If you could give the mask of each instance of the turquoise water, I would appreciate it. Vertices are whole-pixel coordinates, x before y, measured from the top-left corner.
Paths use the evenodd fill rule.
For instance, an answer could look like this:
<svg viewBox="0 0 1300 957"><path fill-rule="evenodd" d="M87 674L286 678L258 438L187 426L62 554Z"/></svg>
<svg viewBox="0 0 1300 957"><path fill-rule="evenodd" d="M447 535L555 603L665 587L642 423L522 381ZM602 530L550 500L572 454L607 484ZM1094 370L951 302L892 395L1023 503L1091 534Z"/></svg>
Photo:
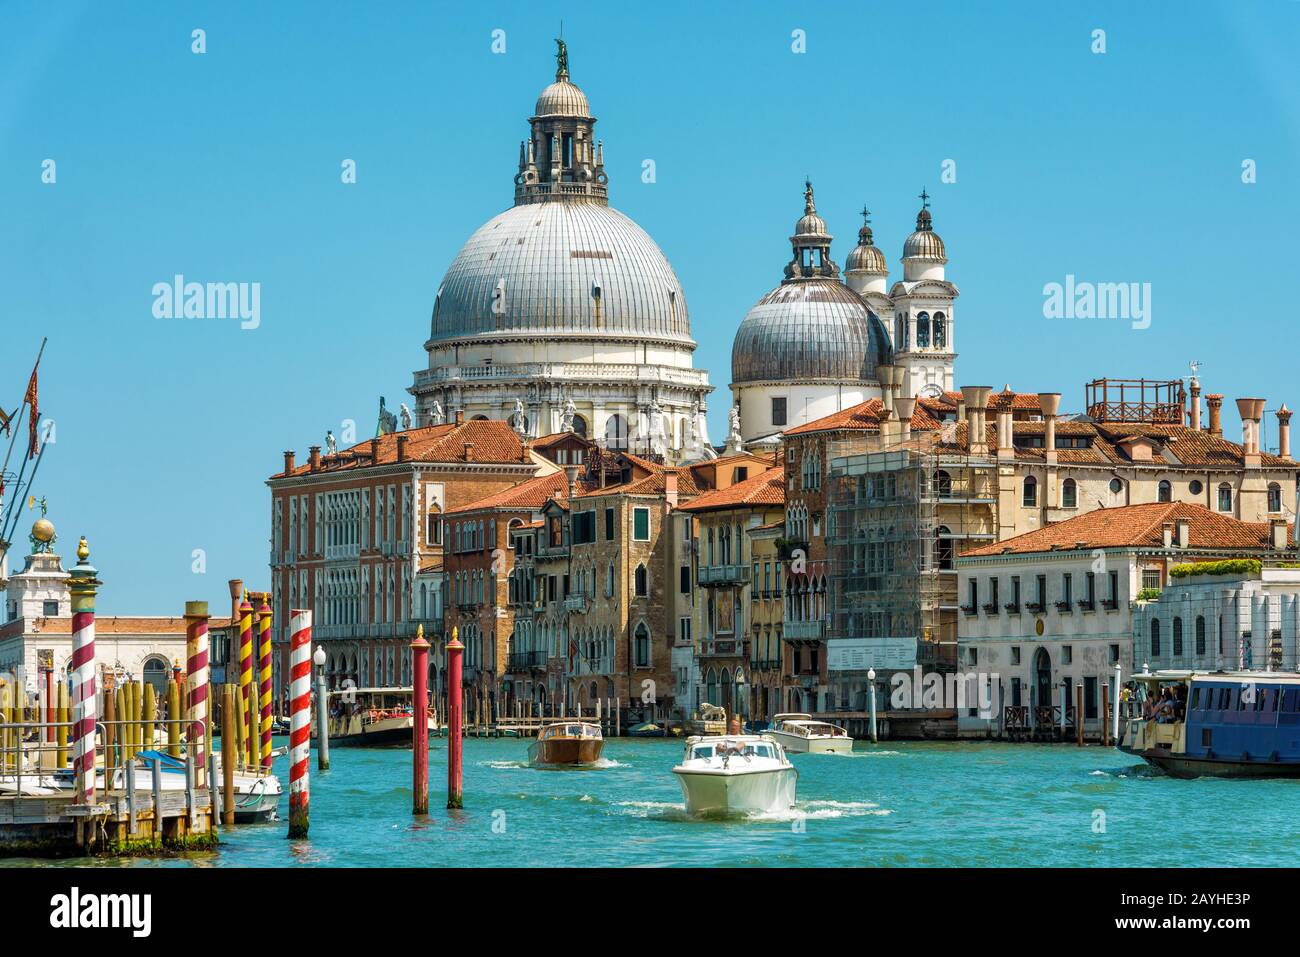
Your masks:
<svg viewBox="0 0 1300 957"><path fill-rule="evenodd" d="M799 801L794 814L731 822L695 821L686 816L671 768L681 756L681 744L671 740L610 739L605 750L607 766L589 770L539 770L526 766L527 739L468 739L465 744L465 810L445 811L445 741L438 740L430 754L432 814L421 820L410 815L410 752L333 748L331 771L311 773L311 835L308 841L287 841L285 821L224 829L219 850L169 859L87 862L87 866L818 866L1205 866L1288 865L1299 826L1300 783L1293 781L1174 780L1111 749L971 743L858 743L853 755L796 756ZM275 768L287 785L285 758Z"/></svg>

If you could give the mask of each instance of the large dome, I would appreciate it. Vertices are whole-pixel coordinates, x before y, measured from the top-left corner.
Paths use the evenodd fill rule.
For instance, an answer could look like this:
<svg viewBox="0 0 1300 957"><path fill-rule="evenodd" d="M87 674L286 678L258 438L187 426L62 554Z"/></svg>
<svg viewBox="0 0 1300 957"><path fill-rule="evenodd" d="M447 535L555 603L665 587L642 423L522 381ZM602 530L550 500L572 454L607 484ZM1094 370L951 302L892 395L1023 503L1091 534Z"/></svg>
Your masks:
<svg viewBox="0 0 1300 957"><path fill-rule="evenodd" d="M691 342L687 305L674 270L651 237L627 216L599 202L545 202L516 206L491 219L469 238L447 271L435 300L431 328L431 340L477 337L628 336Z"/></svg>
<svg viewBox="0 0 1300 957"><path fill-rule="evenodd" d="M732 349L732 383L805 380L876 381L876 366L887 363L889 350L887 334L879 319L868 309L862 299L838 279L820 278L788 281L769 292L752 307L738 329Z"/></svg>

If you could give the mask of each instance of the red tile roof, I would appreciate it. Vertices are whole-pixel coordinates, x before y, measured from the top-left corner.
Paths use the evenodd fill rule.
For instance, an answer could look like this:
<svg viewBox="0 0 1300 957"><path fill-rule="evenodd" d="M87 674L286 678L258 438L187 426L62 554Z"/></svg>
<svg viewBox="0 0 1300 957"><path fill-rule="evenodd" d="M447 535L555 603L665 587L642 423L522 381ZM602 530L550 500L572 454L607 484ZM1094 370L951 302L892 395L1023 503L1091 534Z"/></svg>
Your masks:
<svg viewBox="0 0 1300 957"><path fill-rule="evenodd" d="M538 509L550 498L566 497L567 493L567 475L562 471L532 478L516 485L467 504L448 510L447 514L475 512L490 509L529 510Z"/></svg>
<svg viewBox="0 0 1300 957"><path fill-rule="evenodd" d="M1148 503L1092 511L1024 534L962 552L962 557L995 556L1005 553L1025 553L1061 550L1130 547L1161 547L1163 542L1163 523L1189 520L1189 547L1215 549L1268 549L1271 541L1269 523L1247 523L1191 503Z"/></svg>
<svg viewBox="0 0 1300 957"><path fill-rule="evenodd" d="M776 467L723 489L709 492L682 506L682 510L696 512L748 506L783 506L785 501L785 473L783 467Z"/></svg>
<svg viewBox="0 0 1300 957"><path fill-rule="evenodd" d="M471 420L458 425L451 423L410 429L378 437L378 456L372 460L370 439L332 455L321 455L321 472L334 472L397 463L397 438L405 437L408 460L421 462L491 464L525 464L531 460L527 455L523 441L506 422L491 420ZM292 475L299 476L310 473L310 463L296 465ZM271 478L283 478L287 475L282 470ZM472 446L466 459L466 443Z"/></svg>

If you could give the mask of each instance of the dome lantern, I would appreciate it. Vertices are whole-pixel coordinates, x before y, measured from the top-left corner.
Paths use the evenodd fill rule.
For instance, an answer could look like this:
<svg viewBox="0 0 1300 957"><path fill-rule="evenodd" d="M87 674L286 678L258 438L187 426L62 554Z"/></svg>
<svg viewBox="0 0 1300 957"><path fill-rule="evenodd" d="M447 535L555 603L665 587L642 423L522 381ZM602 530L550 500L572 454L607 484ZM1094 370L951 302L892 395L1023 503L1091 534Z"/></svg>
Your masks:
<svg viewBox="0 0 1300 957"><path fill-rule="evenodd" d="M515 177L515 204L520 205L556 200L608 202L607 176L604 170L602 145L593 139L595 121L584 92L570 80L567 45L557 37L555 80L539 94L530 123L532 136L520 144L518 171Z"/></svg>

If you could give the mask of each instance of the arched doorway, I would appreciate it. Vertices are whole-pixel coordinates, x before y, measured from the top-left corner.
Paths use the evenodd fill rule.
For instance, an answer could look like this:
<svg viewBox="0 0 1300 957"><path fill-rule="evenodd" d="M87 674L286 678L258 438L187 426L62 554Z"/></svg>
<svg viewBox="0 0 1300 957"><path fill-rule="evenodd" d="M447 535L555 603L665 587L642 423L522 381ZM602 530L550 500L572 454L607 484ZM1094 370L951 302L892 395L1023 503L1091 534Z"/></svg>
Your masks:
<svg viewBox="0 0 1300 957"><path fill-rule="evenodd" d="M1036 692L1035 705L1041 707L1050 707L1052 703L1052 681L1050 656L1044 647L1039 647L1036 651L1034 657L1034 677Z"/></svg>

